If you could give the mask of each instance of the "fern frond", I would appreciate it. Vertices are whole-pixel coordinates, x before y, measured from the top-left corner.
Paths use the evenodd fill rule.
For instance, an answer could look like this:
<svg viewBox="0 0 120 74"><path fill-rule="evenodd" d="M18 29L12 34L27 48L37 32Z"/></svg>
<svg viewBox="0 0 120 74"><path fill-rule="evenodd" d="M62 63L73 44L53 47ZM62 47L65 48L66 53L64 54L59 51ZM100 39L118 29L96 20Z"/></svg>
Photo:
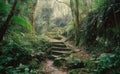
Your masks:
<svg viewBox="0 0 120 74"><path fill-rule="evenodd" d="M7 15L7 14L9 10L8 6L4 3L5 2L0 1L0 16L3 16Z"/></svg>
<svg viewBox="0 0 120 74"><path fill-rule="evenodd" d="M31 29L32 27L30 23L26 20L23 18L19 16L13 16L11 20L12 23L15 23L20 25L28 29Z"/></svg>

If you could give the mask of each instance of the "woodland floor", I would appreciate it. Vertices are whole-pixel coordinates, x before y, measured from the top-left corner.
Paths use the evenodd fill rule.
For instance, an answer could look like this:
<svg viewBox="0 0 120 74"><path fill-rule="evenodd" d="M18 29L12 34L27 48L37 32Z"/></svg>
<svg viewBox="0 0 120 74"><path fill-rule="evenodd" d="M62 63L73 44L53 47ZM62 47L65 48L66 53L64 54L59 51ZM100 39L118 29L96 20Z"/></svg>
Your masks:
<svg viewBox="0 0 120 74"><path fill-rule="evenodd" d="M45 72L46 70L46 74L67 74L67 71L62 71L64 70L58 69L58 68L53 66L53 62L54 61L50 60L47 59L45 63L44 61L44 65L43 63L44 67Z"/></svg>
<svg viewBox="0 0 120 74"><path fill-rule="evenodd" d="M68 47L75 51L75 57L81 60L84 60L92 58L91 57L91 55L87 53L84 49L85 48L78 48L74 45L70 43L72 42L68 41L66 43L66 40L67 38L63 36L59 36L62 38L60 40L56 39L51 39L50 37L49 41L52 42L64 42L66 45ZM68 74L68 71L63 70L62 68L58 68L54 66L53 65L53 60L46 59L46 60L43 64L43 68L46 73L47 74ZM85 73L83 74L87 74L89 73ZM82 73L81 72L81 74L82 74Z"/></svg>

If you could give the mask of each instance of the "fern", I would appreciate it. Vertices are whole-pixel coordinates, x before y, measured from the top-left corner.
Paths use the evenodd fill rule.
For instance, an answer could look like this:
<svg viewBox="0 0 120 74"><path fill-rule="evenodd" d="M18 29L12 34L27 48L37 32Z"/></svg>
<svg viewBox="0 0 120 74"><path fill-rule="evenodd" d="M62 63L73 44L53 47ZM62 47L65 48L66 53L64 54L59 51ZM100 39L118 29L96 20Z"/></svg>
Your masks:
<svg viewBox="0 0 120 74"><path fill-rule="evenodd" d="M8 6L2 1L0 1L0 16L6 16L9 10Z"/></svg>
<svg viewBox="0 0 120 74"><path fill-rule="evenodd" d="M28 29L31 29L32 27L30 23L23 18L19 16L13 16L11 20L12 23L15 23L20 25Z"/></svg>
<svg viewBox="0 0 120 74"><path fill-rule="evenodd" d="M94 11L95 10L100 7L103 7L103 4L108 0L91 0L93 1L92 6Z"/></svg>

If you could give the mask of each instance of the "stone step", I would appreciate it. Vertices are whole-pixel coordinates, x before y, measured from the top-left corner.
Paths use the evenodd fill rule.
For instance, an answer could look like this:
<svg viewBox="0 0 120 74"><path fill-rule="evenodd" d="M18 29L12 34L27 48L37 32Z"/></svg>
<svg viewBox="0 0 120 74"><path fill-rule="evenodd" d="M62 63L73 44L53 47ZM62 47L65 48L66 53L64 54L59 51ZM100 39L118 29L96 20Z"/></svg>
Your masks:
<svg viewBox="0 0 120 74"><path fill-rule="evenodd" d="M51 55L51 57L56 58L61 57L58 55Z"/></svg>
<svg viewBox="0 0 120 74"><path fill-rule="evenodd" d="M64 44L52 44L52 46L59 47L66 47L66 45Z"/></svg>
<svg viewBox="0 0 120 74"><path fill-rule="evenodd" d="M54 39L61 40L63 38L59 36L56 37L55 35Z"/></svg>
<svg viewBox="0 0 120 74"><path fill-rule="evenodd" d="M61 56L59 55L55 55L51 54L53 55L49 56L49 59L53 60Z"/></svg>
<svg viewBox="0 0 120 74"><path fill-rule="evenodd" d="M52 42L51 41L52 45L57 44L64 44L64 42Z"/></svg>
<svg viewBox="0 0 120 74"><path fill-rule="evenodd" d="M64 55L69 55L71 53L68 51L52 51L52 54L55 55L61 55L66 54Z"/></svg>
<svg viewBox="0 0 120 74"><path fill-rule="evenodd" d="M58 51L70 51L72 50L68 48L56 47L52 47L51 50Z"/></svg>

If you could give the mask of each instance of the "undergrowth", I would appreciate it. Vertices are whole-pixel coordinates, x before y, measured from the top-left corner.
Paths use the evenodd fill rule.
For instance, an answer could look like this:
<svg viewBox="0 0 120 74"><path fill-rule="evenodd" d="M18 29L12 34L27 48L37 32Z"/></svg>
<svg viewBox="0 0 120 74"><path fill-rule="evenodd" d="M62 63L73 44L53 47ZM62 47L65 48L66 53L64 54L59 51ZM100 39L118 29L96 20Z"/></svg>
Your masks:
<svg viewBox="0 0 120 74"><path fill-rule="evenodd" d="M37 70L35 69L39 68L41 61L43 61L47 56L47 49L50 45L48 41L47 43L47 40L42 37L39 37L35 35L34 36L31 34L24 34L22 33L21 35L16 33L14 33L14 36L10 35L6 36L5 38L0 45L0 61L1 59L0 64L0 73L5 74L17 74L15 73L24 74L34 74L38 73L36 71L33 70ZM33 73L35 72L36 72L37 73Z"/></svg>
<svg viewBox="0 0 120 74"><path fill-rule="evenodd" d="M103 0L105 1L101 0L101 3L98 8L91 12L83 19L81 23L81 27L79 29L79 35L80 39L79 42L79 47L83 46L87 48L85 49L94 55L95 55L93 62L94 64L93 68L89 68L93 74L120 74L120 56L120 24L120 1L118 0L108 1L110 0ZM69 31L71 35L74 33L70 32L71 31L70 29ZM72 39L74 42L73 38ZM73 30L74 32L74 29Z"/></svg>

